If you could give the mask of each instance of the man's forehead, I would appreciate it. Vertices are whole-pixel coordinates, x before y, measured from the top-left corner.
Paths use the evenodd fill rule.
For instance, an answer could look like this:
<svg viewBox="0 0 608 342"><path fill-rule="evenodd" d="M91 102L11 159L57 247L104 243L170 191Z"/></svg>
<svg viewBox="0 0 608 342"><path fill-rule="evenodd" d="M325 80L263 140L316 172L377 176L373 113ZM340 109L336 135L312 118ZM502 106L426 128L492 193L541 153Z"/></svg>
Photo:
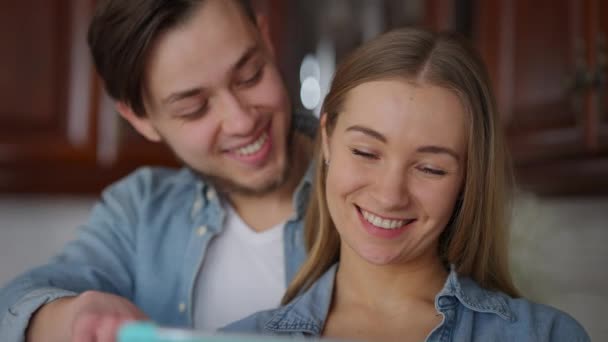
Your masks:
<svg viewBox="0 0 608 342"><path fill-rule="evenodd" d="M238 4L238 2L234 0L203 0L188 18L189 19L186 23L197 19L204 23L206 22L211 23L223 23L227 26L234 26L232 25L244 26L248 28L255 26L253 21L248 16L242 6Z"/></svg>
<svg viewBox="0 0 608 342"><path fill-rule="evenodd" d="M218 4L218 0L208 0L209 7L203 6L185 24L160 36L151 52L148 62L147 72L153 87L161 87L165 89L167 85L177 82L188 81L184 79L201 77L211 79L215 78L230 71L239 64L243 57L253 50L261 50L262 48L256 29L244 14L238 13L238 7ZM220 15L212 15L215 13L223 13ZM236 11L230 8L235 7Z"/></svg>

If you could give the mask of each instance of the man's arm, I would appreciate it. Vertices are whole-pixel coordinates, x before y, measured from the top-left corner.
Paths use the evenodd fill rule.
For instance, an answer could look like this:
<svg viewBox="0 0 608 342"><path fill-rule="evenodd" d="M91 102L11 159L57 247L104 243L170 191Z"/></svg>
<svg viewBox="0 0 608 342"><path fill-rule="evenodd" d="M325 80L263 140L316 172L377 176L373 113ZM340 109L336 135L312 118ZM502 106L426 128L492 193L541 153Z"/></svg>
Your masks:
<svg viewBox="0 0 608 342"><path fill-rule="evenodd" d="M90 220L81 230L78 239L68 244L61 253L47 264L32 270L14 280L0 291L0 336L7 341L23 341L31 319L35 316L36 327L27 332L34 338L38 332L46 334L45 342L54 333L46 328L59 329L63 333L75 323L74 316L88 311L108 311L108 307L114 309L125 306L124 312L135 312L138 317L144 316L128 308L121 301L112 301L102 295L108 296L113 295L128 299L133 297L133 268L138 207L142 201L136 175L124 180L104 192L102 199L94 208ZM98 307L93 303L103 303L105 299L116 305ZM83 296L79 295L91 290L96 291ZM69 306L65 304L74 302L77 304Z"/></svg>
<svg viewBox="0 0 608 342"><path fill-rule="evenodd" d="M128 321L139 320L144 320L148 318L136 306L124 298L110 294L93 291L87 291L75 297L64 297L43 306L33 315L26 333L26 341L30 342L43 341L47 342L76 341L97 341L114 340L120 325Z"/></svg>

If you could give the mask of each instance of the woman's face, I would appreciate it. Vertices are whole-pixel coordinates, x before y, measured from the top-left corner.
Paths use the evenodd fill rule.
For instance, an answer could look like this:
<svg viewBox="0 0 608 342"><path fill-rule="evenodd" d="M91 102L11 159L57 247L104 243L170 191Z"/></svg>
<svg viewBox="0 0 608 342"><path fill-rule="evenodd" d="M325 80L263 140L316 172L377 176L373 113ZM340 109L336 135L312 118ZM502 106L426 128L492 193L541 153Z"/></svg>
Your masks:
<svg viewBox="0 0 608 342"><path fill-rule="evenodd" d="M465 110L457 95L448 89L424 84L416 84L402 80L383 80L361 84L349 92L331 136L327 136L323 121L323 153L329 164L327 173L326 192L329 211L341 237L342 258L353 253L368 262L379 265L421 261L427 258L436 258L439 235L448 223L463 185L466 166L466 139Z"/></svg>

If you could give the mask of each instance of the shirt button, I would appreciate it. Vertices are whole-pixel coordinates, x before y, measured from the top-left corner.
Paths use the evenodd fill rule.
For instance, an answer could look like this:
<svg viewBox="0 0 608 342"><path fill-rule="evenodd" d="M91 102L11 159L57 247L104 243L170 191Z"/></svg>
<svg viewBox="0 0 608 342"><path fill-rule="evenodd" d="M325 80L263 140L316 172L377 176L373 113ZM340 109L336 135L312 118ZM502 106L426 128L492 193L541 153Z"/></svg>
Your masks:
<svg viewBox="0 0 608 342"><path fill-rule="evenodd" d="M194 203L193 208L193 210L196 214L202 207L202 201L199 197Z"/></svg>
<svg viewBox="0 0 608 342"><path fill-rule="evenodd" d="M201 199L197 199L194 204L190 213L191 218L195 218L198 213L199 213L201 208L202 208L202 201Z"/></svg>
<svg viewBox="0 0 608 342"><path fill-rule="evenodd" d="M208 230L207 226L205 225L200 226L197 230L197 232L198 236L202 236L206 234Z"/></svg>
<svg viewBox="0 0 608 342"><path fill-rule="evenodd" d="M182 302L182 303L179 304L178 309L180 313L184 313L186 310L186 304Z"/></svg>
<svg viewBox="0 0 608 342"><path fill-rule="evenodd" d="M216 195L215 191L213 189L209 189L206 193L206 196L209 201L211 201L215 199Z"/></svg>

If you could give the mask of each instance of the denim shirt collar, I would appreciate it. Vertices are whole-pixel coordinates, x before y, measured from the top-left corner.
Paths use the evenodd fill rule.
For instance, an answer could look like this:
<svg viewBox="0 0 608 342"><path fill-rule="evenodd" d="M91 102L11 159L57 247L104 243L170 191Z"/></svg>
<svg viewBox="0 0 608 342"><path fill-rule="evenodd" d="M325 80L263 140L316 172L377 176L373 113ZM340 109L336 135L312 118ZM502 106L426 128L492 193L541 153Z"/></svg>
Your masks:
<svg viewBox="0 0 608 342"><path fill-rule="evenodd" d="M191 219L194 219L204 207L207 210L214 210L221 211L221 201L218 197L216 189L208 182L203 181L193 170L189 170L189 177L195 178L195 197L190 212ZM305 174L296 188L292 198L293 206L296 220L304 217L308 201L310 191L314 177L315 168L314 163L310 162L305 173Z"/></svg>
<svg viewBox="0 0 608 342"><path fill-rule="evenodd" d="M335 264L327 271L305 292L286 305L278 309L264 325L265 329L275 332L301 332L315 336L319 336L323 329L329 310L332 299L335 277L338 265L339 264Z"/></svg>
<svg viewBox="0 0 608 342"><path fill-rule="evenodd" d="M330 308L338 264L335 264L327 271L306 291L288 304L276 310L270 318L264 324L264 329L277 333L296 332L319 336L322 332ZM504 294L483 289L469 277L459 277L454 266L451 266L450 271L443 288L435 297L435 307L438 312L443 312L457 307L459 303L468 309L482 313L493 313L505 320L512 322L516 320L515 314L508 305Z"/></svg>
<svg viewBox="0 0 608 342"><path fill-rule="evenodd" d="M506 295L480 287L477 283L470 278L466 277L460 277L455 270L455 266L451 265L449 275L443 288L437 295L435 299L435 306L438 311L441 311L448 307L453 306L455 299L468 309L482 313L492 313L497 315L503 319L509 321L515 321L516 318L514 313L508 305Z"/></svg>

